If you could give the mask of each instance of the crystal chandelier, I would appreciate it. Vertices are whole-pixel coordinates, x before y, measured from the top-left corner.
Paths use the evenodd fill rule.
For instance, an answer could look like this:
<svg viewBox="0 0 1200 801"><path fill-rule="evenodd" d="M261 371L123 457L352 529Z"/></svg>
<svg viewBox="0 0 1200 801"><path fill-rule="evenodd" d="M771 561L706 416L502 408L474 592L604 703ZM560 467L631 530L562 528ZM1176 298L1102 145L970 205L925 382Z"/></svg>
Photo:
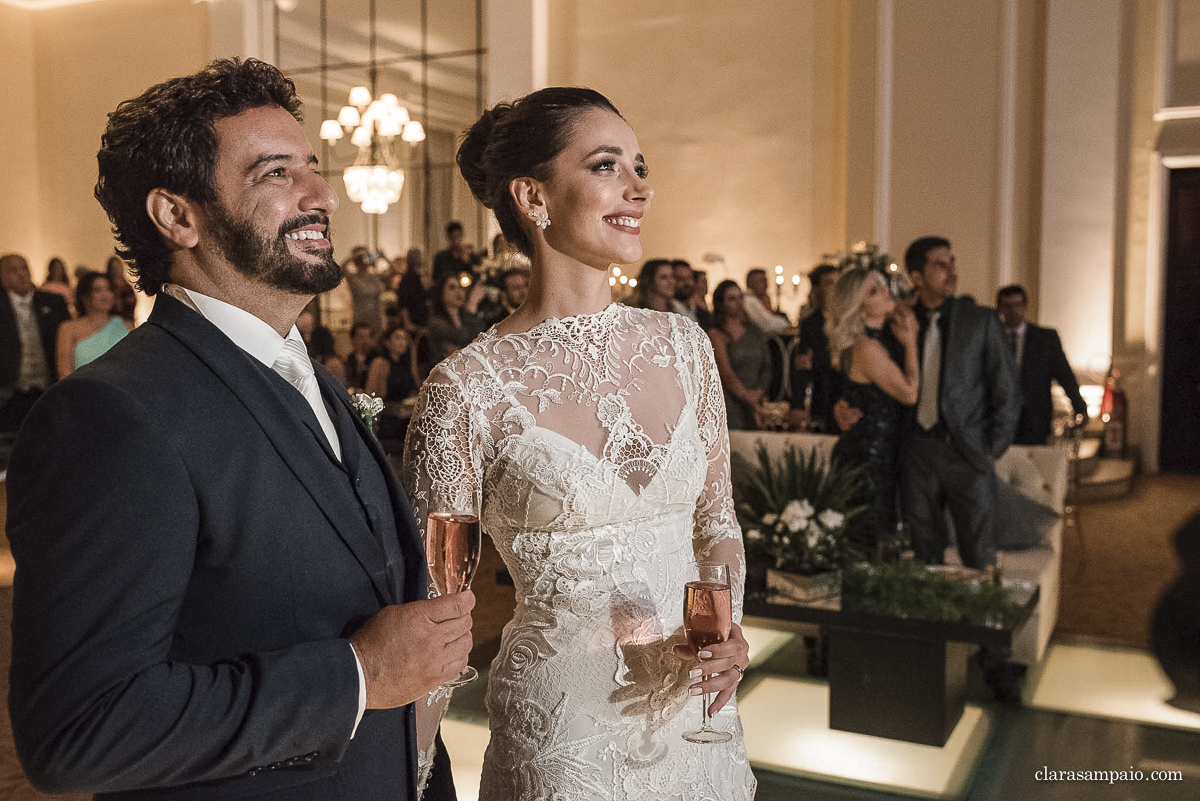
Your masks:
<svg viewBox="0 0 1200 801"><path fill-rule="evenodd" d="M343 178L349 198L360 205L364 213L383 214L391 204L398 203L404 181L404 172L398 165L394 142L396 138L413 145L426 139L421 122L413 121L394 93L385 93L375 100L367 86L357 86L350 91L347 105L342 107L337 118L324 120L318 134L332 146L346 134L350 134L350 142L359 149L354 164L343 171Z"/></svg>

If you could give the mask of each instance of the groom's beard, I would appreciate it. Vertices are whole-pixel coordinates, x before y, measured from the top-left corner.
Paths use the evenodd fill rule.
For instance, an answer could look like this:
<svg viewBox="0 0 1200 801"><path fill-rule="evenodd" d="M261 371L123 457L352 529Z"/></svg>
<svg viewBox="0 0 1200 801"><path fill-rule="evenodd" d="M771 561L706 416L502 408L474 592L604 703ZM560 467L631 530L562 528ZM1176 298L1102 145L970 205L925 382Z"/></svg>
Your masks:
<svg viewBox="0 0 1200 801"><path fill-rule="evenodd" d="M330 240L329 219L325 214L302 215L284 222L273 236L263 234L248 220L236 218L218 199L206 209L211 234L221 254L240 273L274 288L300 295L316 295L333 289L340 283L342 276L341 268L333 258L332 248L325 251L317 262L293 255L284 236L288 232L311 224L324 224L326 238Z"/></svg>

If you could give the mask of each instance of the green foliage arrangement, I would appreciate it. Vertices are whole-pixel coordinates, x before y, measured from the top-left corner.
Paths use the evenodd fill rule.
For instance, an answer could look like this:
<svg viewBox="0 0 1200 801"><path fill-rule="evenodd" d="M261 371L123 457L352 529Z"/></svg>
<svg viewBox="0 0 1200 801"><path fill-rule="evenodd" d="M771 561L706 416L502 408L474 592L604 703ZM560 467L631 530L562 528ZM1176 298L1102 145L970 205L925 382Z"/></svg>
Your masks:
<svg viewBox="0 0 1200 801"><path fill-rule="evenodd" d="M840 568L861 560L862 556L847 540L847 524L866 507L854 503L861 479L861 471L826 461L814 450L805 455L793 446L788 448L778 460L773 460L764 446L759 445L758 466L751 480L739 486L735 494L736 507L749 557L762 559L776 569L803 574Z"/></svg>
<svg viewBox="0 0 1200 801"><path fill-rule="evenodd" d="M1006 628L1012 628L1022 623L1031 611L1013 601L1001 585L985 580L968 582L929 571L920 563L909 560L882 564L859 564L842 570L842 610L885 616L945 622L962 622Z"/></svg>

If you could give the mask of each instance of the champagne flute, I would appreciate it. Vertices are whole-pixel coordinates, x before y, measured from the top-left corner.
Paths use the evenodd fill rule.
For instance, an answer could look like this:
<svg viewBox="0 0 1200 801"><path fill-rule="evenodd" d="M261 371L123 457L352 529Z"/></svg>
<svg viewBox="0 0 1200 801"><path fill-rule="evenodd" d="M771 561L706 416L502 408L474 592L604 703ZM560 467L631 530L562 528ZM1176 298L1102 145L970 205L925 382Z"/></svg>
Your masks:
<svg viewBox="0 0 1200 801"><path fill-rule="evenodd" d="M731 590L728 566L722 563L698 563L698 580L686 582L684 601L684 630L689 643L697 652L711 645L725 641L730 636L732 623ZM686 732L682 736L686 741L703 744L728 742L732 739L732 734L713 729L710 724L710 696L706 693L703 698L702 726L699 730Z"/></svg>
<svg viewBox="0 0 1200 801"><path fill-rule="evenodd" d="M429 574L441 595L457 593L468 589L479 563L481 548L481 532L474 492L469 497L457 498L454 502L439 499L431 505L425 535L426 557ZM445 683L443 687L458 687L473 681L479 674L468 664L456 678Z"/></svg>

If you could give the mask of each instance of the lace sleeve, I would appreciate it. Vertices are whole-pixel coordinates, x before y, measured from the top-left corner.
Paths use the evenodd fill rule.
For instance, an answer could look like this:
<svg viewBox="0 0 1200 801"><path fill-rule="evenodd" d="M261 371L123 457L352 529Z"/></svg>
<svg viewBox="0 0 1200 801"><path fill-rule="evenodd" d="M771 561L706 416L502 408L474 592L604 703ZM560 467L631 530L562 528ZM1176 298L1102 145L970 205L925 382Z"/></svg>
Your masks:
<svg viewBox="0 0 1200 801"><path fill-rule="evenodd" d="M711 344L698 327L690 327L692 332L693 375L697 383L696 406L700 432L707 454L707 473L704 488L698 499L694 516L694 546L697 559L727 563L730 569L735 620L741 620L744 588L745 560L741 531L735 516L730 473L730 447L722 388Z"/></svg>
<svg viewBox="0 0 1200 801"><path fill-rule="evenodd" d="M477 491L478 461L473 443L470 406L458 382L444 370L436 369L422 387L406 438L401 479L413 508L415 518L423 538L429 510L433 499L445 499L453 503L461 501L463 493ZM419 787L423 789L429 777L436 753L435 738L450 701L452 689L438 688L416 704ZM431 596L437 592L431 581L429 589Z"/></svg>

